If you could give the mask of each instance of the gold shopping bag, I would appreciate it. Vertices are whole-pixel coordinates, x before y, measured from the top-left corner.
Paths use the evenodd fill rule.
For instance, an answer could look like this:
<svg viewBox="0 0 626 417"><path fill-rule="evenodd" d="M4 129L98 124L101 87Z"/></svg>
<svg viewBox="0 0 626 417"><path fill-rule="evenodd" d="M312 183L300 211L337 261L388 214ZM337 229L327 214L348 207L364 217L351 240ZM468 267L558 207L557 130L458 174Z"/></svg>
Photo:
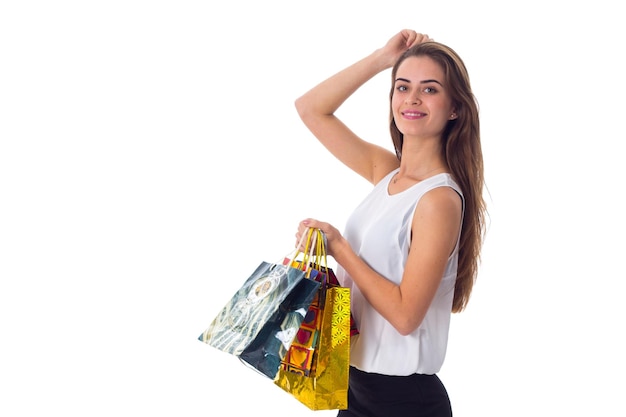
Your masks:
<svg viewBox="0 0 626 417"><path fill-rule="evenodd" d="M331 269L320 265L313 265L320 273L322 285L316 298L302 324L299 332L292 344L275 379L274 383L312 410L347 409L350 343L350 336L356 331L351 320L350 307L350 289L339 286ZM324 239L317 239L318 244ZM321 248L323 253L326 248Z"/></svg>

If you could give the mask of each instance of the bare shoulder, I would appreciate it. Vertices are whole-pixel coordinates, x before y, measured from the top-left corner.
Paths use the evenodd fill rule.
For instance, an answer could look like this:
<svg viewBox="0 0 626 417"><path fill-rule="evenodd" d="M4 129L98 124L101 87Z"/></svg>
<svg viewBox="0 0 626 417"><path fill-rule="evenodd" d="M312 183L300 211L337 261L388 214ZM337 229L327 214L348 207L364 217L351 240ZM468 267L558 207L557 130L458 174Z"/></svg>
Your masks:
<svg viewBox="0 0 626 417"><path fill-rule="evenodd" d="M462 208L462 200L460 195L452 187L446 186L439 186L427 191L420 200L419 204L426 209L444 210L451 210L460 212Z"/></svg>
<svg viewBox="0 0 626 417"><path fill-rule="evenodd" d="M453 189L446 186L441 186L428 191L420 200L415 211L412 224L412 244L425 254L430 254L438 259L445 259L454 249L461 229L462 209L462 201L460 195Z"/></svg>
<svg viewBox="0 0 626 417"><path fill-rule="evenodd" d="M423 195L418 204L416 210L416 220L426 218L430 220L438 219L443 220L460 220L462 212L462 201L461 197L453 188L446 186L440 186L428 191Z"/></svg>

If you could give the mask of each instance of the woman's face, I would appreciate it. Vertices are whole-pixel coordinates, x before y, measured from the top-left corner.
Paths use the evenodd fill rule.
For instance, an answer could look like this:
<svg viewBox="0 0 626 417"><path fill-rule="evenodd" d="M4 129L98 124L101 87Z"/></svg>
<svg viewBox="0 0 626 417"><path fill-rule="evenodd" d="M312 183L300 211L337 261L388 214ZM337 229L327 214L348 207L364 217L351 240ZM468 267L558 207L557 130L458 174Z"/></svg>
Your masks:
<svg viewBox="0 0 626 417"><path fill-rule="evenodd" d="M426 56L406 58L398 68L394 82L394 89L391 103L393 116L397 127L404 137L435 138L439 139L448 121L456 118L451 98L448 92L443 71L435 61Z"/></svg>

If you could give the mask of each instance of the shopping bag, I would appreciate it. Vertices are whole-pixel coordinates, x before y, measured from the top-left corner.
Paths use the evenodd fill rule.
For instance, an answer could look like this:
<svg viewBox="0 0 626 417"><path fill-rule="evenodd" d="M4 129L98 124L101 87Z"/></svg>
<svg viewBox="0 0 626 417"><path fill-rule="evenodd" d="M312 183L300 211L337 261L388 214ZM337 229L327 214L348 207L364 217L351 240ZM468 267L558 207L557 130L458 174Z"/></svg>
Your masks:
<svg viewBox="0 0 626 417"><path fill-rule="evenodd" d="M285 355L306 314L309 305L317 294L320 284L308 278L312 273L301 266L297 267L295 263L276 263L262 262L217 315L206 330L197 339L227 353L237 356L246 364L270 378L274 378ZM300 253L296 249L293 259Z"/></svg>
<svg viewBox="0 0 626 417"><path fill-rule="evenodd" d="M273 380L279 369L280 365L297 333L309 307L319 288L319 284L309 279L302 279L285 299L274 314L269 318L253 341L239 354L239 358L247 365Z"/></svg>
<svg viewBox="0 0 626 417"><path fill-rule="evenodd" d="M347 409L350 341L350 336L357 332L350 311L350 288L340 287L332 270L325 263L325 248L319 246L323 239L318 239L318 250L322 252L323 265L312 263L309 267L319 272L313 277L321 283L318 293L310 307L304 320L282 363L275 381L276 384L312 410Z"/></svg>

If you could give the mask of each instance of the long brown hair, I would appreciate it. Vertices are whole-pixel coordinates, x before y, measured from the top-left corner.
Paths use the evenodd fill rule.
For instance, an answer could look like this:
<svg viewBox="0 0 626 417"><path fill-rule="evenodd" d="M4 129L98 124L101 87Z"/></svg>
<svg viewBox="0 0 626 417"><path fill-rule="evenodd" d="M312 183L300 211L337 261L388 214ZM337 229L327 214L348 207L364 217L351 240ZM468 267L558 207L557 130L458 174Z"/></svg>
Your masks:
<svg viewBox="0 0 626 417"><path fill-rule="evenodd" d="M401 56L392 69L392 84L390 100L394 92L393 82L400 64L408 57L427 56L439 64L445 75L445 84L451 97L457 118L449 121L442 135L441 150L453 177L461 189L465 200L464 214L459 247L459 261L452 310L454 312L461 312L467 305L476 278L485 231L486 204L483 198L484 170L479 127L478 105L471 88L467 70L462 60L454 50L437 42L425 42L412 47ZM402 155L403 135L396 126L392 111L390 111L390 130L393 144L399 160Z"/></svg>

